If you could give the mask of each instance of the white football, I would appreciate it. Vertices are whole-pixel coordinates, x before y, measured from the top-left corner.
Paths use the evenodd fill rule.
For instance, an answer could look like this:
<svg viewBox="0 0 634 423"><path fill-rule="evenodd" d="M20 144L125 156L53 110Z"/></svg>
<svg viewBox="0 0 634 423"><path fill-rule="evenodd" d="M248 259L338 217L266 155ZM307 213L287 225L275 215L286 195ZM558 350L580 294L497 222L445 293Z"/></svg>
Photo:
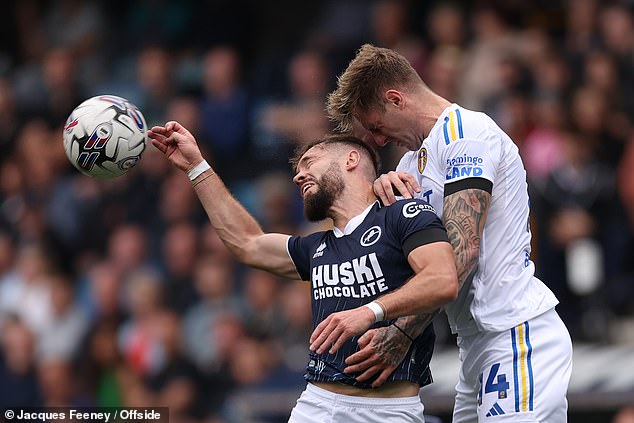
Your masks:
<svg viewBox="0 0 634 423"><path fill-rule="evenodd" d="M63 140L65 152L71 163L80 171L89 176L101 179L113 178L124 174L130 169L137 164L148 142L146 122L141 112L134 104L123 98L111 95L99 95L91 98L83 102L72 111L66 122L63 132Z"/></svg>

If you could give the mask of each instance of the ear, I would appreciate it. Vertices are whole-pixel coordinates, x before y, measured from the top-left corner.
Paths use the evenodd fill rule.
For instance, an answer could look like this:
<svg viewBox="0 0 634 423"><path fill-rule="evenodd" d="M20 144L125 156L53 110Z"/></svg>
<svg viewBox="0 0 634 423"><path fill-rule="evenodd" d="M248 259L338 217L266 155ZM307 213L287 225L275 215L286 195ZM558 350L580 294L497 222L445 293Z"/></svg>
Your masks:
<svg viewBox="0 0 634 423"><path fill-rule="evenodd" d="M405 98L401 92L397 90L392 89L385 91L385 96L387 107L391 107L390 105L394 106L400 109L404 108L405 102Z"/></svg>
<svg viewBox="0 0 634 423"><path fill-rule="evenodd" d="M360 163L360 161L361 157L359 152L355 149L349 151L346 158L345 168L348 172L356 168Z"/></svg>

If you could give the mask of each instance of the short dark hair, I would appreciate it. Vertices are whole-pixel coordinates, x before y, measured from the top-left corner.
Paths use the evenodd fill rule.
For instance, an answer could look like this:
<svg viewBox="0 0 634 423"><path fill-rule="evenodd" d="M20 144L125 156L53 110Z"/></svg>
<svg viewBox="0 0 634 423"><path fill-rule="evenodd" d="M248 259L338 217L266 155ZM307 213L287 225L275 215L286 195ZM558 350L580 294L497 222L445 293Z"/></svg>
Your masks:
<svg viewBox="0 0 634 423"><path fill-rule="evenodd" d="M375 149L355 136L347 135L332 134L299 146L295 149L294 156L289 161L293 167L293 171L297 171L297 167L300 160L305 153L312 148L319 145L346 144L359 148L367 153L371 160L375 175L378 175L381 166L379 153Z"/></svg>

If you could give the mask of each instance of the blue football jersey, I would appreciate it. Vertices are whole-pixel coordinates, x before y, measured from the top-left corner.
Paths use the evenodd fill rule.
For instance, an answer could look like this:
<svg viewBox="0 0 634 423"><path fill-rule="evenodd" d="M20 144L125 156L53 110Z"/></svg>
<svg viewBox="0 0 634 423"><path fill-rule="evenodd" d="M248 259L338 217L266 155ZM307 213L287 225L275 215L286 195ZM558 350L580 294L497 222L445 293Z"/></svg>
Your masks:
<svg viewBox="0 0 634 423"><path fill-rule="evenodd" d="M417 247L428 243L440 241L448 242L446 232L433 207L422 199L399 200L391 206L383 207L377 200L363 220L350 234L337 237L332 230L319 232L303 237L290 237L288 244L289 253L302 279L311 283L313 329L331 313L359 307L403 285L414 273L407 260L408 254ZM335 381L369 389L372 381L362 383L356 381L355 376L343 373L346 358L359 350L356 336L346 342L335 354L310 352L310 357L305 378L310 381ZM431 383L431 373L429 367L435 339L432 325L429 325L413 342L405 358L388 380L393 381L406 380L425 385ZM387 326L395 320L376 323L373 327Z"/></svg>

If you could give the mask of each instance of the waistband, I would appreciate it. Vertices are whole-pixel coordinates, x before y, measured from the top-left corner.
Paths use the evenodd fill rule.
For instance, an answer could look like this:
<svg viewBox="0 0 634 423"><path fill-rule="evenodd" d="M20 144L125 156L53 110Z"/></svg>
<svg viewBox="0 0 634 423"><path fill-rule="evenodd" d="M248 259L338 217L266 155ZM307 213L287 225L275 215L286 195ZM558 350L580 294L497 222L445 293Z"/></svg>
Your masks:
<svg viewBox="0 0 634 423"><path fill-rule="evenodd" d="M306 391L326 401L332 402L334 404L340 404L346 406L361 408L392 407L398 407L421 404L421 400L419 396L406 397L390 398L363 397L338 394L329 391L310 383L307 383Z"/></svg>

